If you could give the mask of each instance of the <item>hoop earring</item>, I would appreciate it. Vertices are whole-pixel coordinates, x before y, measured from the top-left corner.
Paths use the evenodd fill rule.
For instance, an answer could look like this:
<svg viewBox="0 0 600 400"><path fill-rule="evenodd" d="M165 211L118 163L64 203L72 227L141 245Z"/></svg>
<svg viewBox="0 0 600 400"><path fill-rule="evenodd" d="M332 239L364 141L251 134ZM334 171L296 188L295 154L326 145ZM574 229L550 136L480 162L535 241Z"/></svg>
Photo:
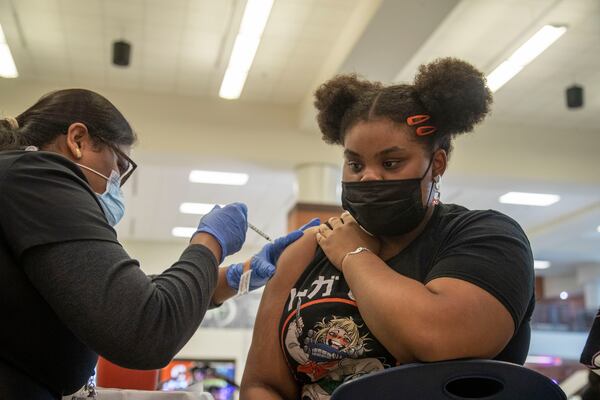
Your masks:
<svg viewBox="0 0 600 400"><path fill-rule="evenodd" d="M441 183L440 184L441 177L442 176L438 175L434 178L434 190L435 192L434 197L432 202L435 206L436 205L440 204L440 199L441 193L440 189Z"/></svg>

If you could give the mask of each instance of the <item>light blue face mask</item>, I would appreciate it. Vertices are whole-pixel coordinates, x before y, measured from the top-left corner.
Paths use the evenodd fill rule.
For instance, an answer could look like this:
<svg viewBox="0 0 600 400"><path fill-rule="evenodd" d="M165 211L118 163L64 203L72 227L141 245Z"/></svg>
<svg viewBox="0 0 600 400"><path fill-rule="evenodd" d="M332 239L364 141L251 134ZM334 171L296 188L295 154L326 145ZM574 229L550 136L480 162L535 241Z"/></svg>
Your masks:
<svg viewBox="0 0 600 400"><path fill-rule="evenodd" d="M121 179L119 173L113 170L109 178L91 168L77 163L77 165L107 180L107 186L105 192L102 194L96 194L109 224L114 227L123 218L125 211L125 207L123 195L121 188L120 181Z"/></svg>

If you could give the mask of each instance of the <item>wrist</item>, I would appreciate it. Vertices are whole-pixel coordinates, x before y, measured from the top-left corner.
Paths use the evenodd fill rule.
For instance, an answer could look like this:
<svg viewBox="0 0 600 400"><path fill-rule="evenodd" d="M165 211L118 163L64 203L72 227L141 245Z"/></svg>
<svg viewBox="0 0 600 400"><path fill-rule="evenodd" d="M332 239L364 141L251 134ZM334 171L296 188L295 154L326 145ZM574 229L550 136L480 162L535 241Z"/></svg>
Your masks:
<svg viewBox="0 0 600 400"><path fill-rule="evenodd" d="M248 259L242 264L242 273L244 273L251 269L252 258Z"/></svg>
<svg viewBox="0 0 600 400"><path fill-rule="evenodd" d="M239 288L241 277L242 275L251 269L251 259L247 259L244 263L240 263L232 264L226 268L226 278L228 286L232 289L237 291Z"/></svg>
<svg viewBox="0 0 600 400"><path fill-rule="evenodd" d="M227 273L230 267L223 268L219 268L219 276L217 286L213 294L212 301L213 305L218 306L220 305L230 298L234 296L237 292L237 290L230 287L228 280Z"/></svg>
<svg viewBox="0 0 600 400"><path fill-rule="evenodd" d="M348 259L355 258L360 255L369 253L373 254L371 250L366 247L360 246L356 248L356 249L345 254L340 264L340 268L343 273L344 267L348 262Z"/></svg>
<svg viewBox="0 0 600 400"><path fill-rule="evenodd" d="M208 248L212 252L216 259L219 265L222 261L222 250L220 245L217 239L212 235L208 233L204 232L198 232L191 238L190 244L199 244L204 246Z"/></svg>
<svg viewBox="0 0 600 400"><path fill-rule="evenodd" d="M232 264L226 267L226 273L225 273L227 285L233 290L237 291L239 287L240 278L242 273L242 264L238 263L236 264Z"/></svg>

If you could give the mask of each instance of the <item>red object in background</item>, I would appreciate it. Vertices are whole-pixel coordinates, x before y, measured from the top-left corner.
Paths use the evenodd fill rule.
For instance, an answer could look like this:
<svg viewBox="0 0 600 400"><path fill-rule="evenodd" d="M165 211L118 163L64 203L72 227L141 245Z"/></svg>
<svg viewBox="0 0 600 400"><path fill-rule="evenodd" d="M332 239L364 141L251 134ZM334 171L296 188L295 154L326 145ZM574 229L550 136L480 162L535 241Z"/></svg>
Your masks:
<svg viewBox="0 0 600 400"><path fill-rule="evenodd" d="M159 389L164 390L182 390L186 388L195 381L190 370L195 366L195 362L190 360L172 360L167 366L160 370L160 378Z"/></svg>
<svg viewBox="0 0 600 400"><path fill-rule="evenodd" d="M97 387L108 388L130 389L145 390L156 390L158 385L159 370L133 370L120 367L112 363L101 357L99 357L96 374Z"/></svg>

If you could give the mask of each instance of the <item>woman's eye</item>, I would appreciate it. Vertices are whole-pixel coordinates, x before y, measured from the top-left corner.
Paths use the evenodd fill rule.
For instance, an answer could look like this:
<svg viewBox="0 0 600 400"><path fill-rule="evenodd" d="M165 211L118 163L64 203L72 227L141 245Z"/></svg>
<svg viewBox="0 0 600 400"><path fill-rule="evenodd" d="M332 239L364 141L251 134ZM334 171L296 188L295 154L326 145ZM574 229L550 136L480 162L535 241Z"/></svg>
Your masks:
<svg viewBox="0 0 600 400"><path fill-rule="evenodd" d="M388 169L392 169L397 167L400 165L401 161L397 160L391 160L387 161L384 161L383 164L384 168Z"/></svg>
<svg viewBox="0 0 600 400"><path fill-rule="evenodd" d="M349 167L351 171L356 172L360 171L362 167L360 163L352 161L349 161L347 164Z"/></svg>

